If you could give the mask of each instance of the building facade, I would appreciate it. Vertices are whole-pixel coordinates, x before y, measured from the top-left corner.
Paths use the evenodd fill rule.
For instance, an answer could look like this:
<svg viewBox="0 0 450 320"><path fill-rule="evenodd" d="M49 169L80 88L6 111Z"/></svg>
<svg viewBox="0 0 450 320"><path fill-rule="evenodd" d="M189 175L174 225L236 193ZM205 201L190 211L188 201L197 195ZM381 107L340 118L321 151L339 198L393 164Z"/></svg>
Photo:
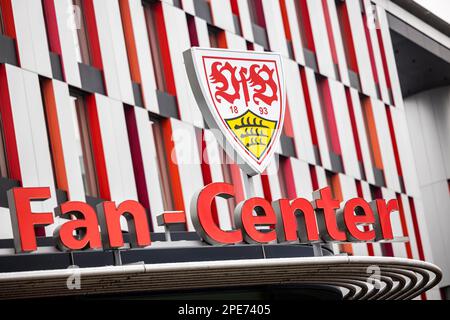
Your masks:
<svg viewBox="0 0 450 320"><path fill-rule="evenodd" d="M435 41L448 45L448 36L394 2L378 0L163 0L5 0L0 2L0 108L2 144L0 148L0 272L15 272L44 269L63 269L72 264L83 265L83 260L69 258L49 245L55 227L38 228L39 250L31 258L41 255L49 258L36 262L27 256L15 256L12 241L13 235L6 191L14 187L49 186L53 198L32 206L35 211L50 211L65 200L82 201L94 205L106 200L114 201L137 200L147 209L153 234L166 240L162 246L177 248L203 246L192 233L193 227L189 214L191 198L195 192L211 182L228 182L235 186L236 200L216 199L215 218L223 230L230 229L234 224L232 212L238 202L254 195L271 200L301 197L311 199L314 190L330 185L336 199L344 201L353 197L395 199L399 201L399 213L392 216L395 238L409 238L408 242L333 245L329 248L335 255L400 257L435 262L443 271L442 288L450 285L450 255L445 254L444 228L448 225L449 193L427 190L429 176L415 166L425 150L418 149L414 120L420 118L407 110L413 99L404 100L391 33L393 17L423 32L430 31ZM206 126L190 88L183 60L183 52L194 46L229 49L279 52L283 57L287 96L287 109L284 130L276 151L278 163L273 162L264 174L249 178L222 151ZM431 144L438 141L448 160L448 89L442 93L445 99L438 136L421 131L419 136ZM186 224L167 231L156 221L160 212L182 210L186 212ZM88 259L87 266L117 264L117 253L101 253ZM442 176L432 181L448 187L449 161L442 161ZM437 299L443 297L437 287L421 297ZM145 255L126 260L126 253L118 260L130 263L145 260ZM423 195L428 192L437 197L432 206ZM447 209L437 212L441 198Z"/></svg>

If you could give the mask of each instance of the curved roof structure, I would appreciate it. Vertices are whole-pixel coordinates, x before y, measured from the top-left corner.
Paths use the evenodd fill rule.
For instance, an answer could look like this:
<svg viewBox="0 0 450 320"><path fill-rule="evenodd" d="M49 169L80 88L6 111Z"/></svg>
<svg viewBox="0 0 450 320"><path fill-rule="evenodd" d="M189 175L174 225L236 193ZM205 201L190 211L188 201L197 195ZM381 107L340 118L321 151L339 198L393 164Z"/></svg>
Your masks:
<svg viewBox="0 0 450 320"><path fill-rule="evenodd" d="M401 258L379 257L331 256L330 257L290 258L253 260L196 262L144 265L146 264L90 268L6 273L0 274L0 298L5 299L78 295L89 295L113 293L150 292L183 289L220 288L237 287L266 284L288 285L297 284L330 285L340 288L345 300L376 300L385 299L408 300L416 297L437 285L442 277L441 269L428 262ZM67 279L75 275L80 277L80 290L67 290Z"/></svg>

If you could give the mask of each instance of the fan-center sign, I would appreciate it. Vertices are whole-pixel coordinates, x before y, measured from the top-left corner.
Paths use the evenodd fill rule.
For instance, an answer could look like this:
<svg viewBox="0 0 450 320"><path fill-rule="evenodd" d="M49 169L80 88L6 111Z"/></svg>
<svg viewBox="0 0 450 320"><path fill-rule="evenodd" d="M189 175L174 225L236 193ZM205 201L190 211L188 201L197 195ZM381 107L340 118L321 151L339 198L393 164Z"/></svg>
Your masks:
<svg viewBox="0 0 450 320"><path fill-rule="evenodd" d="M206 186L196 193L191 201L190 214L195 230L203 240L212 245L231 245L244 242L265 244L275 242L286 243L348 242L346 241L369 242L394 239L390 217L392 213L398 210L397 200L386 201L378 199L370 203L360 198L354 198L343 204L332 198L329 186L313 193L313 202L303 198L291 200L281 199L271 203L262 198L252 198L237 204L234 213L235 227L230 230L223 230L214 217L213 205L216 197L229 198L234 197L234 186L224 183L214 183ZM54 215L67 219L55 228L54 235L58 249L65 251L92 249L116 249L124 247L123 233L121 223L121 216L127 219L131 247L145 247L151 245L151 237L147 211L138 201L130 200L117 204L108 200L99 204L94 208L83 202L72 201L66 202L57 207L54 212L33 212L31 208L32 202L50 199L50 187L39 188L15 188L8 191L8 196L16 253L37 251L35 227L55 224ZM174 224L186 224L187 218L184 211L163 212L158 218L160 225L167 227Z"/></svg>

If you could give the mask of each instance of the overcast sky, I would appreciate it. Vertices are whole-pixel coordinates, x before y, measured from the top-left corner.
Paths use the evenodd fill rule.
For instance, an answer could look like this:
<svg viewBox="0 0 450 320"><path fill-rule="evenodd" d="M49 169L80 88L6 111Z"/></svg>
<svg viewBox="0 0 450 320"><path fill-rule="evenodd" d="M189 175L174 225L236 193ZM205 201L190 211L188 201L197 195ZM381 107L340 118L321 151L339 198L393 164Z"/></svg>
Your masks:
<svg viewBox="0 0 450 320"><path fill-rule="evenodd" d="M434 14L450 23L450 0L414 0L422 6L426 8Z"/></svg>

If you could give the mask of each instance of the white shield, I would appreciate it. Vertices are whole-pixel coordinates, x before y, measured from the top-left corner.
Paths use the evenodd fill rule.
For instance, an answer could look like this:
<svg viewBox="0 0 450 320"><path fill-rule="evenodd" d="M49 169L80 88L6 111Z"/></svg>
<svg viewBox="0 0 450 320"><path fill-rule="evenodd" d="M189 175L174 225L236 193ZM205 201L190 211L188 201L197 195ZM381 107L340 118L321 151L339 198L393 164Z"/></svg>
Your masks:
<svg viewBox="0 0 450 320"><path fill-rule="evenodd" d="M192 48L184 53L184 58L187 72L192 89L198 105L208 125L216 135L216 137L229 156L236 161L248 175L255 175L263 172L270 162L280 137L283 126L285 113L285 92L281 56L275 53L246 51L243 52L217 49ZM228 148L227 143L233 147Z"/></svg>

